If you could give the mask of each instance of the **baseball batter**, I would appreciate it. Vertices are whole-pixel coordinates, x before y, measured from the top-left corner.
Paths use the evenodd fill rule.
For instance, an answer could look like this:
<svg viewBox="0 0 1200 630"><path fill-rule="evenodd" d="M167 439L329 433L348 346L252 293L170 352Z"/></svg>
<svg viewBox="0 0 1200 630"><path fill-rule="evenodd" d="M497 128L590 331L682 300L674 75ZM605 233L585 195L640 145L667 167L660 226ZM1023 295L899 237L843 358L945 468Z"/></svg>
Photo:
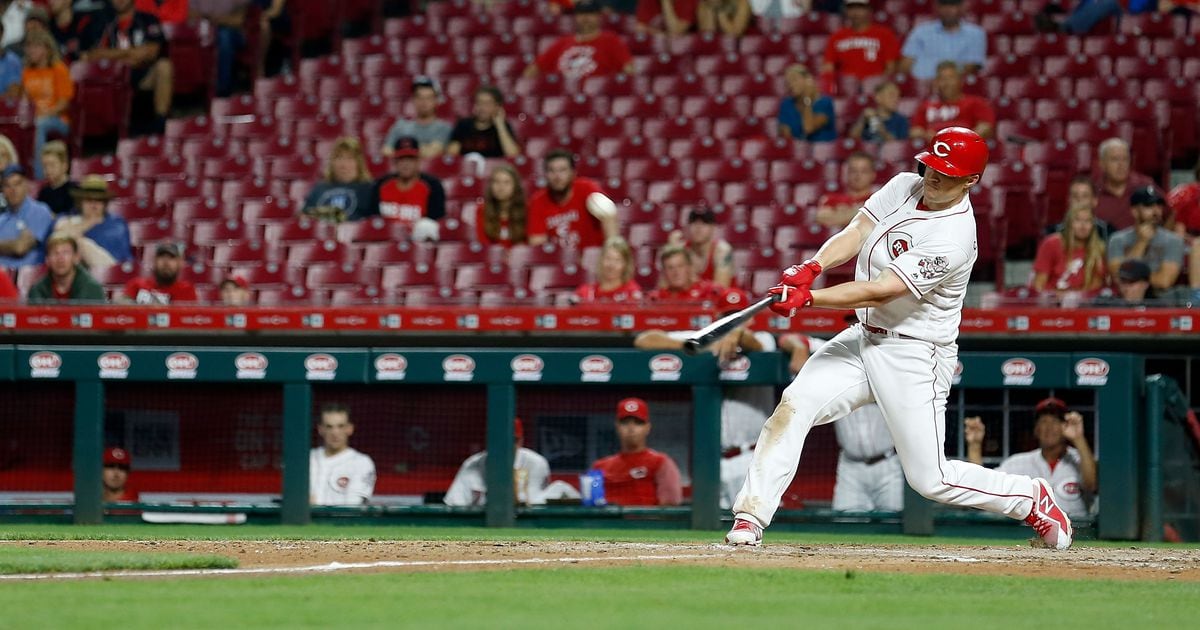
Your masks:
<svg viewBox="0 0 1200 630"><path fill-rule="evenodd" d="M986 142L967 128L950 127L935 134L928 150L918 154L919 174L900 173L869 198L849 226L829 239L813 258L788 269L769 293L781 297L771 308L788 317L807 307L855 309L861 323L842 332L816 352L785 391L758 439L748 477L734 504L735 523L725 540L734 545L760 545L763 528L771 523L782 494L795 475L806 436L813 426L834 421L871 402L877 403L890 430L907 480L922 496L951 505L973 507L1025 520L1051 548L1067 549L1073 540L1070 521L1044 480L995 471L962 461L949 461L944 457L945 408L957 355L956 342L965 292L977 252L975 219L968 192L979 180L989 158ZM856 281L822 289L810 289L823 268L837 266L857 256Z"/></svg>
<svg viewBox="0 0 1200 630"><path fill-rule="evenodd" d="M317 505L346 506L361 505L369 501L373 494L376 476L375 465L370 457L350 447L348 441L354 430L347 407L340 404L329 404L322 408L318 432L324 444L310 451L310 503Z"/></svg>

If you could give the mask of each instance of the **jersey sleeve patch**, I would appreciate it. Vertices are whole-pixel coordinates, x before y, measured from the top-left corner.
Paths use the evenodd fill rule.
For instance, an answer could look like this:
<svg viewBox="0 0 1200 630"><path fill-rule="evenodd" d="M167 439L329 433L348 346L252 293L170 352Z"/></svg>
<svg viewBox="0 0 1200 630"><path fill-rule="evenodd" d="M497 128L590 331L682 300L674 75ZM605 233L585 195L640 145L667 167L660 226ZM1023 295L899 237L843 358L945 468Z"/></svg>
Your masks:
<svg viewBox="0 0 1200 630"><path fill-rule="evenodd" d="M940 284L951 274L969 262L970 258L962 248L952 243L944 242L932 242L919 245L903 253L890 263L889 267L901 277L917 297L922 297Z"/></svg>

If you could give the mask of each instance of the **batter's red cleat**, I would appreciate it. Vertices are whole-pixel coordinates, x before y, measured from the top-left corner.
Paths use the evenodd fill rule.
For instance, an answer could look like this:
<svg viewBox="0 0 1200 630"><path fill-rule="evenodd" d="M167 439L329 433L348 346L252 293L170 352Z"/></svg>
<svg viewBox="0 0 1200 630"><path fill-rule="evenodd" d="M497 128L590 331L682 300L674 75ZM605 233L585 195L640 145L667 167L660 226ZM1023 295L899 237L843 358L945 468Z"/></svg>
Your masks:
<svg viewBox="0 0 1200 630"><path fill-rule="evenodd" d="M1033 528L1048 547L1060 550L1064 550L1072 546L1073 532L1070 520L1066 514L1057 504L1048 483L1044 479L1038 478L1034 480L1036 490L1033 507L1025 522Z"/></svg>
<svg viewBox="0 0 1200 630"><path fill-rule="evenodd" d="M762 528L756 524L746 519L736 518L732 528L725 538L725 543L735 546L757 546L761 545L762 537Z"/></svg>

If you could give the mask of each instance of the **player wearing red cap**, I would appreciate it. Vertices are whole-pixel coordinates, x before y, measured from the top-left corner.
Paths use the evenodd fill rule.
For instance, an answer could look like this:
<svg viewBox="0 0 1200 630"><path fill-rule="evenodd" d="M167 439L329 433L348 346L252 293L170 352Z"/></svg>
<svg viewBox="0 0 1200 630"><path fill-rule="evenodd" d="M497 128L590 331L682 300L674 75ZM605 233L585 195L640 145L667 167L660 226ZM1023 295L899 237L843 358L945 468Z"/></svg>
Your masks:
<svg viewBox="0 0 1200 630"><path fill-rule="evenodd" d="M598 460L590 467L603 473L606 498L609 504L627 506L677 505L682 502L682 489L680 472L674 461L667 455L647 447L647 439L650 432L650 417L647 403L639 398L626 398L617 404L616 429L621 449L619 453Z"/></svg>
<svg viewBox="0 0 1200 630"><path fill-rule="evenodd" d="M118 447L111 447L104 450L102 479L103 485L103 502L133 501L137 496L126 488L131 463L131 459L128 451Z"/></svg>
<svg viewBox="0 0 1200 630"><path fill-rule="evenodd" d="M977 252L976 227L968 190L979 181L989 159L987 144L975 131L953 126L935 134L927 151L918 153L919 173L900 173L868 199L849 226L825 242L813 259L787 269L770 293L781 298L771 309L789 318L804 307L855 308L860 324L850 327L819 349L803 366L760 434L746 481L734 504L735 523L725 540L735 545L758 545L798 467L798 461L807 433L816 425L830 423L873 401L880 407L892 436L908 483L926 498L957 506L972 507L1026 521L1050 548L1065 549L1072 543L1072 527L1045 480L991 470L966 462L946 460L944 453L946 401L957 360L957 337L964 297ZM810 288L824 267L838 266L857 256L855 281L820 289Z"/></svg>

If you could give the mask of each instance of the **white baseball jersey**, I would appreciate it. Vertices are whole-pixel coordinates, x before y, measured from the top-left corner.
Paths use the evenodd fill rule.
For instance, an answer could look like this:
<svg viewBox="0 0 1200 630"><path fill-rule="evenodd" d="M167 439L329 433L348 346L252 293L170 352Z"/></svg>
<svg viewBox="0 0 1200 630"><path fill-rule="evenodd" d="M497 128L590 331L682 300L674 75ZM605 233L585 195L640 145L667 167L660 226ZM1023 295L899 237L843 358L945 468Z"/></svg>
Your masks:
<svg viewBox="0 0 1200 630"><path fill-rule="evenodd" d="M832 507L835 511L898 511L902 509L904 480L899 458L894 455L895 446L886 422L878 406L872 403L860 407L835 423L835 430L840 450ZM869 461L881 456L881 460Z"/></svg>
<svg viewBox="0 0 1200 630"><path fill-rule="evenodd" d="M376 476L375 465L370 457L352 448L347 448L332 456L326 456L324 447L317 447L310 451L310 502L315 505L361 505L370 500L373 495Z"/></svg>
<svg viewBox="0 0 1200 630"><path fill-rule="evenodd" d="M1012 455L1001 462L997 469L1004 472L1044 478L1048 481L1060 507L1066 511L1070 517L1087 516L1088 509L1083 496L1080 469L1081 456L1075 448L1067 447L1066 452L1052 469L1041 453L1040 449Z"/></svg>
<svg viewBox="0 0 1200 630"><path fill-rule="evenodd" d="M904 281L911 292L878 308L862 308L857 311L858 319L867 324L919 339L941 344L953 343L957 339L963 303L970 275L977 256L976 226L969 194L953 207L938 211L919 209L923 189L921 177L913 173L900 173L869 198L862 209L876 224L858 256L855 279L861 281L876 280L885 269L890 269Z"/></svg>
<svg viewBox="0 0 1200 630"><path fill-rule="evenodd" d="M517 450L514 457L514 485L519 503L530 505L538 505L545 504L544 491L547 485L550 469L548 461L535 451L522 447ZM486 501L486 450L472 455L463 462L444 498L444 504L451 506L471 506L484 505Z"/></svg>

